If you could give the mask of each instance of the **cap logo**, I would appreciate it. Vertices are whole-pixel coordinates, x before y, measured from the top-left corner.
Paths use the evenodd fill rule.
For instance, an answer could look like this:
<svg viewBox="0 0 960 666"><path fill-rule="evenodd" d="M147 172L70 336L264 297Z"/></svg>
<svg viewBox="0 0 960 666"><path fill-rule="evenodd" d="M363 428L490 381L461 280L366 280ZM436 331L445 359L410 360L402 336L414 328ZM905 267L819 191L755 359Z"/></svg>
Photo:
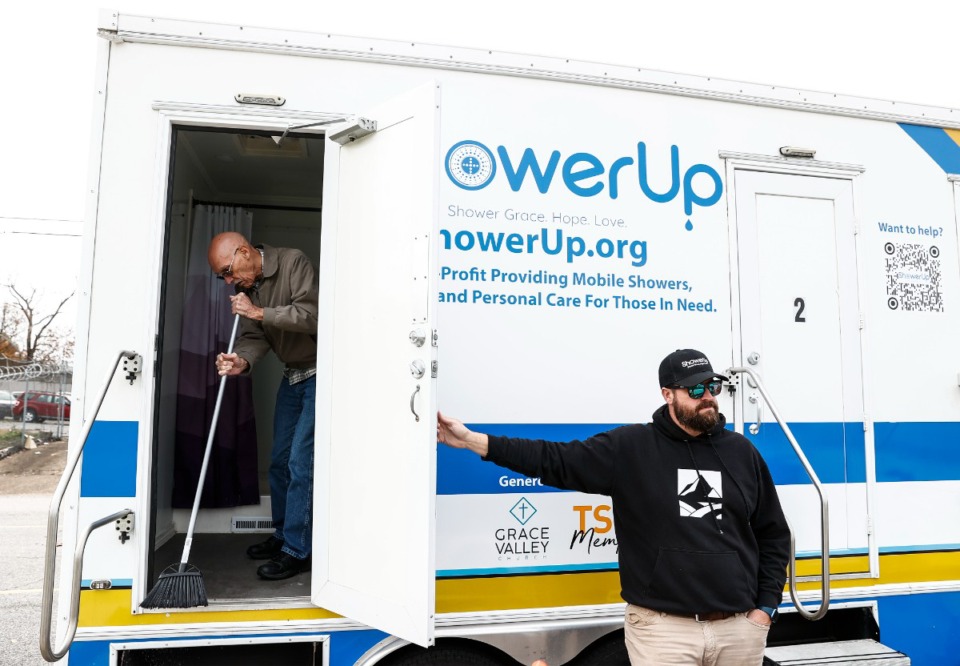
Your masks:
<svg viewBox="0 0 960 666"><path fill-rule="evenodd" d="M701 357L701 358L691 360L683 361L681 363L681 367L686 368L698 366L703 365L709 365L709 361L705 358Z"/></svg>

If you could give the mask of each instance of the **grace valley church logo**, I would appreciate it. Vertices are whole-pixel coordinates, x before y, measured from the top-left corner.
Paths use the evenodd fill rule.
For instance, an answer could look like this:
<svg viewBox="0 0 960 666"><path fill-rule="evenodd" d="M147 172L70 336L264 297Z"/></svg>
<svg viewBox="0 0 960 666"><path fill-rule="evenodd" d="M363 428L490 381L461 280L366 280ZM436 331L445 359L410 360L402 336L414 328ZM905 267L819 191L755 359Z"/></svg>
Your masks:
<svg viewBox="0 0 960 666"><path fill-rule="evenodd" d="M538 510L525 498L520 498L508 512L521 527L502 527L495 530L494 535L494 543L499 561L525 562L545 559L550 541L550 526L540 526L528 524Z"/></svg>

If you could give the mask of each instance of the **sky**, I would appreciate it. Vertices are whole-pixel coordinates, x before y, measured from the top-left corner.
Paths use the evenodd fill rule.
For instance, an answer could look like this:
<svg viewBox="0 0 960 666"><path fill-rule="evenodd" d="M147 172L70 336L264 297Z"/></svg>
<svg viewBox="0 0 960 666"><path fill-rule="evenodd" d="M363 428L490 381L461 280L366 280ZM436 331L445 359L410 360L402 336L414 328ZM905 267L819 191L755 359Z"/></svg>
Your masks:
<svg viewBox="0 0 960 666"><path fill-rule="evenodd" d="M928 0L900 3L854 0L807 0L803 2L747 0L679 0L650 3L643 0L525 0L483 0L479 2L436 0L295 1L291 0L115 0L108 7L124 13L469 47L567 58L941 106L960 108L960 83L957 75L956 34L960 21L960 3ZM13 277L54 295L71 288L79 267L80 234L86 205L98 11L107 0L52 0L6 4L0 12L0 78L3 92L0 115L6 130L0 155L0 283ZM69 240L44 243L46 233Z"/></svg>

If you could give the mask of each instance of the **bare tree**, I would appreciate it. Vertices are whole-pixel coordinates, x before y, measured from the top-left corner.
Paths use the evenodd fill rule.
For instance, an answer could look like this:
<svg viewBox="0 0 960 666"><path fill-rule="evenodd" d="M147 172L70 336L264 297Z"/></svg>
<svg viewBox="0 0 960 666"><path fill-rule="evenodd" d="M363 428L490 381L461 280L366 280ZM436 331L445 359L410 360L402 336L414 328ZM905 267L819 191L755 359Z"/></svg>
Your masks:
<svg viewBox="0 0 960 666"><path fill-rule="evenodd" d="M75 292L71 293L60 301L52 313L43 315L37 309L36 300L37 294L36 289L30 290L29 294L22 292L15 285L11 284L7 286L14 299L13 307L20 311L15 313L20 320L20 325L24 328L23 337L24 344L20 347L20 359L28 361L41 360L36 356L41 352L47 352L43 354L48 357L51 344L55 338L64 337L61 332L50 328L54 321L60 313L63 307L73 296Z"/></svg>
<svg viewBox="0 0 960 666"><path fill-rule="evenodd" d="M16 342L20 332L22 317L20 311L14 304L4 302L0 308L0 360L5 359L9 359L16 360L21 358L21 354L20 349Z"/></svg>

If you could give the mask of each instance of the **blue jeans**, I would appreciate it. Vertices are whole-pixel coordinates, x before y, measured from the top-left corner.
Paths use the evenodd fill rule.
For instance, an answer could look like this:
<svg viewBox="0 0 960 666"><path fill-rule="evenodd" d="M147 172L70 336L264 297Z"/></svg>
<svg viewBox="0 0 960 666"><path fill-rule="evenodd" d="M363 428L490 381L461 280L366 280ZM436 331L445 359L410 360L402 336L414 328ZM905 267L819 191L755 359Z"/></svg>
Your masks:
<svg viewBox="0 0 960 666"><path fill-rule="evenodd" d="M282 378L277 392L274 419L274 436L269 475L273 523L275 530L275 537L284 541L283 552L301 559L308 557L312 550L312 504L314 453L315 396L316 376L292 385L286 377Z"/></svg>

